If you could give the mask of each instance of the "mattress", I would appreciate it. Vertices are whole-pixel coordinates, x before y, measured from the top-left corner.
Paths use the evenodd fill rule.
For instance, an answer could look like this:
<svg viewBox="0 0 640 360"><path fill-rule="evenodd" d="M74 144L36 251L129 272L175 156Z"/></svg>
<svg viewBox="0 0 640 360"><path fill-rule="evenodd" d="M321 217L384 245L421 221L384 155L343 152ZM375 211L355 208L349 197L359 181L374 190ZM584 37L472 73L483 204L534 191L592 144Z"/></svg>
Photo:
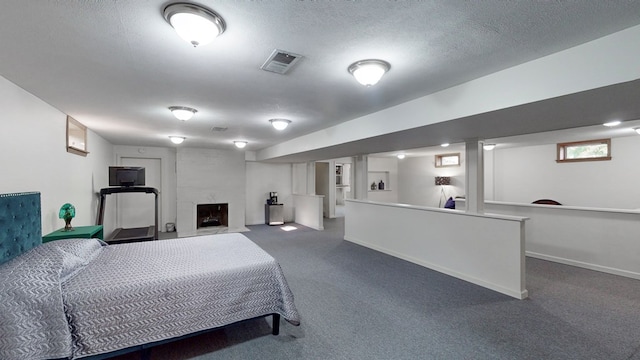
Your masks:
<svg viewBox="0 0 640 360"><path fill-rule="evenodd" d="M96 239L73 239L50 242L35 249L43 249L48 243L70 248L72 243L89 249L77 250L71 256L68 251L57 261L63 264L61 272L47 272L47 279L59 277L58 292L51 286L52 281L48 279L47 314L51 315L51 324L32 330L32 335L12 337L11 343L22 342L20 347L25 348L41 346L41 335L54 334L45 356L25 357L23 353L3 351L0 340L0 358L41 358L70 356L80 358L176 337L199 331L226 325L239 321L277 313L296 326L300 321L293 297L279 264L268 254L242 234L228 234L104 246ZM28 296L23 296L12 304L25 309L20 318L21 323L33 322L33 307L40 305ZM3 313L10 305L0 304Z"/></svg>

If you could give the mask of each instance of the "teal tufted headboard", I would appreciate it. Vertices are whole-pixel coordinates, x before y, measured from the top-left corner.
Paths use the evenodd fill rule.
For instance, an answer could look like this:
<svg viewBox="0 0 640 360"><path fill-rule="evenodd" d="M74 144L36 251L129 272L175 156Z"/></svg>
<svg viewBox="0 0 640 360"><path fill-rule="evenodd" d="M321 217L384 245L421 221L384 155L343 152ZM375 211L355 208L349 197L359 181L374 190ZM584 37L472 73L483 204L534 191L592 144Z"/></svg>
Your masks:
<svg viewBox="0 0 640 360"><path fill-rule="evenodd" d="M0 194L0 264L5 262L37 246L42 243L41 218L41 201L39 192L30 192L26 193L22 193Z"/></svg>

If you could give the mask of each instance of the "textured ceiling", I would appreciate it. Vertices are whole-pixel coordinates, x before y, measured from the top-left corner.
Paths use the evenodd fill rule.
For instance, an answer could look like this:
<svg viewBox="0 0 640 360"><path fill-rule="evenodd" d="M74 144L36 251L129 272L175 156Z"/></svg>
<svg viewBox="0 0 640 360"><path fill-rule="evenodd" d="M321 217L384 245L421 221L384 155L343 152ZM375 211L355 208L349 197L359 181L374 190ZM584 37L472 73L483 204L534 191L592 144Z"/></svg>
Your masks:
<svg viewBox="0 0 640 360"><path fill-rule="evenodd" d="M257 150L419 97L640 24L640 1L513 1L495 0L473 1L442 0L438 1L199 1L219 13L227 22L227 30L211 44L196 49L180 39L161 15L166 1L69 0L65 1L4 0L0 20L0 75L83 123L115 145L170 146L168 135L184 135L188 139L182 146L232 148L232 140L248 140L247 150ZM391 70L376 87L367 88L357 84L347 71L348 64L366 58L381 58L391 63ZM280 75L258 69L275 48L305 56L288 74ZM199 111L188 123L175 120L166 107L174 105L191 106ZM275 117L289 118L293 124L283 132L275 132L267 120ZM226 127L226 132L212 132L211 127Z"/></svg>

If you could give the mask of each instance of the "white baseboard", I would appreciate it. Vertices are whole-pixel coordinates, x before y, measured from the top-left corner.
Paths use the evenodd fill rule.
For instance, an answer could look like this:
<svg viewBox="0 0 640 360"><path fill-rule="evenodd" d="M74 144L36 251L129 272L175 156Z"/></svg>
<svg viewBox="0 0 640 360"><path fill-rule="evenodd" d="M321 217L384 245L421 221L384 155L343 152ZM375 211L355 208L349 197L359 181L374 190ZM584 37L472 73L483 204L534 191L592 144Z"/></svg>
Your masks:
<svg viewBox="0 0 640 360"><path fill-rule="evenodd" d="M525 255L531 257L569 265L602 272L636 279L640 280L640 273L625 270L621 269L608 267L591 263L583 262L575 260L543 254L529 251L525 251Z"/></svg>
<svg viewBox="0 0 640 360"><path fill-rule="evenodd" d="M521 292L514 291L492 283L479 279L467 274L461 273L451 269L444 267L403 254L395 252L391 250L374 245L345 236L345 240L386 254L442 273L492 290L518 299L524 299L528 297L528 292L526 289Z"/></svg>

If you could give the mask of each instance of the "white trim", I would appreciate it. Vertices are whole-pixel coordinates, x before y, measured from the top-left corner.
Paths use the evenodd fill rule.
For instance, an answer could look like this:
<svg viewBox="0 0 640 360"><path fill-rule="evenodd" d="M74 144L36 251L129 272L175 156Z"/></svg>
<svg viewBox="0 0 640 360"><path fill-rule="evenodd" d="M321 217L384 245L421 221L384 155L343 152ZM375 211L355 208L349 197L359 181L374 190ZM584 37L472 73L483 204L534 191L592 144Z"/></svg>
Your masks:
<svg viewBox="0 0 640 360"><path fill-rule="evenodd" d="M354 238L345 236L344 239L351 242L389 255L430 269L447 275L452 276L471 283L520 299L524 299L528 297L528 290L524 290L520 292L514 291L505 287L462 273L446 267L440 266L431 262L425 261L381 247L364 242Z"/></svg>
<svg viewBox="0 0 640 360"><path fill-rule="evenodd" d="M530 257L563 264L582 268L611 274L621 276L632 278L640 280L640 273L613 268L590 263L573 260L565 258L538 253L529 251L525 251L525 255Z"/></svg>

